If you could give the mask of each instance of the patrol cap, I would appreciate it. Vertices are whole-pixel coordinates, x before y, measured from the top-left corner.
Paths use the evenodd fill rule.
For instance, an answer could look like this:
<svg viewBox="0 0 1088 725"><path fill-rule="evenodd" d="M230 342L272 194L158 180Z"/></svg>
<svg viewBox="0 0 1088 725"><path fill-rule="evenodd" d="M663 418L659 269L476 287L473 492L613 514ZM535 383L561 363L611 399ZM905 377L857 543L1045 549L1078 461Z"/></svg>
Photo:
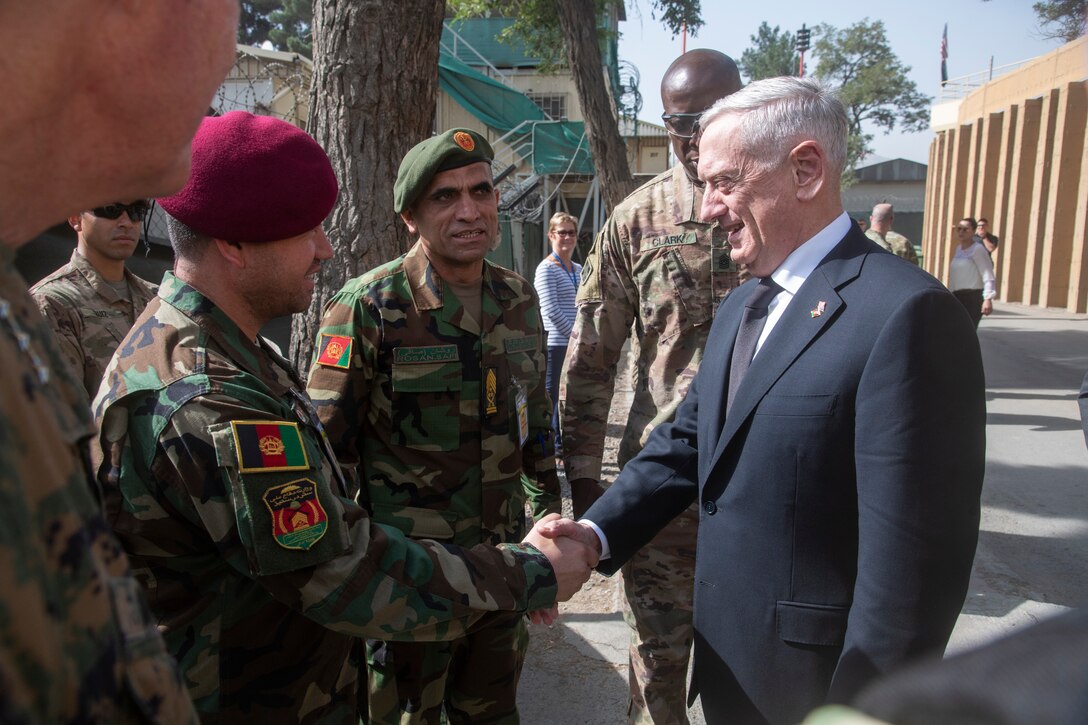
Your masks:
<svg viewBox="0 0 1088 725"><path fill-rule="evenodd" d="M320 225L333 208L338 194L338 185L328 156L312 137L295 126L277 118L255 115L242 111L232 111L222 116L204 118L193 140L191 171L185 187L175 194L157 201L172 216L195 231L215 238L237 242L265 242L294 237Z"/></svg>
<svg viewBox="0 0 1088 725"><path fill-rule="evenodd" d="M455 128L421 142L408 151L400 164L394 186L394 212L399 213L410 207L427 188L435 174L479 162L491 162L494 157L493 148L483 136L472 130L461 128Z"/></svg>

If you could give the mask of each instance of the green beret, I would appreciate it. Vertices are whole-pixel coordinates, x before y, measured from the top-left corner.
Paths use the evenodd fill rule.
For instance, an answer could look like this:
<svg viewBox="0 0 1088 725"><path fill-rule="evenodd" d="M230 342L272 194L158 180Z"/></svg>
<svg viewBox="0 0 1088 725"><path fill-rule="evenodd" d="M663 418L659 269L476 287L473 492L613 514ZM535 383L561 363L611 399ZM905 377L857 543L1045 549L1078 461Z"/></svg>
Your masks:
<svg viewBox="0 0 1088 725"><path fill-rule="evenodd" d="M479 162L491 162L495 156L492 147L484 137L471 129L455 128L421 142L408 151L400 164L394 186L394 212L399 213L410 207L428 187L435 174Z"/></svg>

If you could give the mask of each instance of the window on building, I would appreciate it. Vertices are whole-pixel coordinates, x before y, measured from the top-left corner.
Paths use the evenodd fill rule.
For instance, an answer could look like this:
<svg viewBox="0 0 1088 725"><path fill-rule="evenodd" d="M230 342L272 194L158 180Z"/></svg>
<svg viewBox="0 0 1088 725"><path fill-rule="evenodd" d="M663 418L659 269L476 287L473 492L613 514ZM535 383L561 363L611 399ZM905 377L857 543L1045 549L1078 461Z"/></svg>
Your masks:
<svg viewBox="0 0 1088 725"><path fill-rule="evenodd" d="M557 94L527 93L528 97L533 101L535 105L539 108L552 120L566 120L567 116L566 101L566 94Z"/></svg>

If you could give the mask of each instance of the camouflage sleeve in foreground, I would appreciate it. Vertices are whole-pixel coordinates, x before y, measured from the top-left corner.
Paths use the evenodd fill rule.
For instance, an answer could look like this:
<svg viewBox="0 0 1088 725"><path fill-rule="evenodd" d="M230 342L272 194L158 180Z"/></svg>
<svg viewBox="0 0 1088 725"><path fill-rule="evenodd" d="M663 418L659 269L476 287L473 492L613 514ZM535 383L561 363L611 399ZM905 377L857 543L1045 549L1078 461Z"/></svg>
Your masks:
<svg viewBox="0 0 1088 725"><path fill-rule="evenodd" d="M84 461L84 442L94 431L81 387L64 367L55 339L11 264L12 251L0 246L0 424L0 670L0 721L7 723L143 722L194 723L198 720L173 658L168 653L124 554L99 511Z"/></svg>
<svg viewBox="0 0 1088 725"><path fill-rule="evenodd" d="M625 242L621 238L621 232L613 214L598 235L584 266L577 298L577 313L560 384L560 413L567 480L585 478L600 481L605 435L620 354L636 316L637 290L631 282L632 272Z"/></svg>
<svg viewBox="0 0 1088 725"><path fill-rule="evenodd" d="M120 486L123 501L142 504L137 509L110 507L111 521L128 548L152 572L152 603L186 595L172 590L186 569L222 559L241 575L256 580L279 601L333 630L359 637L388 639L431 640L457 638L486 611L527 611L552 605L557 593L555 578L545 556L529 546L510 545L499 548L480 546L467 551L430 542L413 542L394 530L372 523L364 508L338 495L318 445L310 436L301 436L306 463L296 470L247 472L232 421L267 421L275 417L229 397L210 395L192 399L165 422L153 421L156 400L134 400L102 419L103 439L107 447L106 486ZM306 549L290 548L272 515L276 494L292 485L308 489L325 516L327 526L321 539ZM193 612L192 627L201 632L219 612L212 608ZM111 444L114 428L125 428L124 414L129 416L127 445ZM142 432L162 429L156 440L141 439ZM194 532L213 537L210 550Z"/></svg>
<svg viewBox="0 0 1088 725"><path fill-rule="evenodd" d="M528 497L535 517L560 508L561 500L550 433L549 404L543 381L544 361L539 317L530 285L512 272L488 265L483 285L482 328L466 317L456 295L445 294L418 245L404 257L350 282L326 304L315 347L317 355L309 373L308 390L340 462L357 470L362 494L377 521L394 525L413 538L430 538L462 545L519 541L524 534L524 503ZM515 401L524 401L525 434L520 433Z"/></svg>

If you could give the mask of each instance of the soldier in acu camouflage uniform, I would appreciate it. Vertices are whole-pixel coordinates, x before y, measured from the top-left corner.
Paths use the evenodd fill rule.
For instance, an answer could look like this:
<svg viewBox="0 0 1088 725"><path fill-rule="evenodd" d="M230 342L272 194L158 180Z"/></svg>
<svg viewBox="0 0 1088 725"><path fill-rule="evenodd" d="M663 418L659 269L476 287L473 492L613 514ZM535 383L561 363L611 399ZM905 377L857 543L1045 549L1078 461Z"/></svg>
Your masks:
<svg viewBox="0 0 1088 725"><path fill-rule="evenodd" d="M738 270L730 260L728 244L720 228L699 221L703 190L696 173L698 155L694 140L697 117L718 99L738 90L742 85L734 61L719 52L700 49L681 56L666 70L661 89L665 120L679 164L639 188L615 208L598 237L583 268L576 321L570 343L560 396L565 472L571 482L575 519L599 496L604 438L619 355L635 324L630 350L636 362L635 397L617 457L621 466L638 454L653 427L672 418L696 373L717 304L738 284ZM692 601L698 511L696 506L677 518L622 569L628 606L625 616L631 628L629 722L686 723L686 678L692 639Z"/></svg>
<svg viewBox="0 0 1088 725"><path fill-rule="evenodd" d="M7 0L0 4L0 45L3 49L4 104L0 105L0 479L0 723L197 723L196 713L121 549L101 514L87 464L87 440L95 433L83 388L68 368L62 352L14 265L15 250L74 209L85 209L117 199L170 192L184 182L192 133L234 57L238 6L221 0L180 3L105 3L87 0ZM124 42L101 42L107 36Z"/></svg>
<svg viewBox="0 0 1088 725"><path fill-rule="evenodd" d="M69 364L86 389L89 399L95 396L107 365L117 346L155 293L155 286L141 279L127 270L124 263L134 252L140 236L140 224L148 210L147 201L139 200L130 204L114 203L68 217L68 222L77 233L77 245L69 262L40 281L31 289L31 293L56 334Z"/></svg>
<svg viewBox="0 0 1088 725"><path fill-rule="evenodd" d="M271 318L308 308L314 276L333 252L320 226L335 201L338 186L326 155L310 136L281 120L234 112L204 121L193 143L193 172L184 190L159 202L168 213L177 266L119 348L95 404L100 428L97 477L105 491L107 516L139 571L169 649L177 658L198 709L205 718L223 722L355 722L358 708L358 637L445 639L460 636L488 610L516 612L550 606L557 597L557 579L545 555L521 544L462 550L430 542L412 543L395 529L372 525L367 511L349 498L350 485L337 466L313 408L293 370L257 332ZM579 572L558 591L568 597L587 572Z"/></svg>
<svg viewBox="0 0 1088 725"><path fill-rule="evenodd" d="M412 538L430 538L464 546L518 541L523 535L526 498L535 517L560 510L560 494L550 439L550 407L543 384L544 365L537 300L527 280L483 259L498 237L497 192L492 185L490 144L475 132L455 128L415 146L402 160L394 190L394 208L420 239L407 254L348 283L326 306L308 386L338 457L356 473L375 520L393 526ZM517 722L516 689L528 639L524 619L515 613L495 615L463 639L436 644L367 642L370 723L439 723L444 712L448 722Z"/></svg>
<svg viewBox="0 0 1088 725"><path fill-rule="evenodd" d="M892 231L892 226L894 222L894 207L888 203L878 203L872 210L869 229L865 231L866 236L888 251L917 265L919 261L913 244L904 236Z"/></svg>

